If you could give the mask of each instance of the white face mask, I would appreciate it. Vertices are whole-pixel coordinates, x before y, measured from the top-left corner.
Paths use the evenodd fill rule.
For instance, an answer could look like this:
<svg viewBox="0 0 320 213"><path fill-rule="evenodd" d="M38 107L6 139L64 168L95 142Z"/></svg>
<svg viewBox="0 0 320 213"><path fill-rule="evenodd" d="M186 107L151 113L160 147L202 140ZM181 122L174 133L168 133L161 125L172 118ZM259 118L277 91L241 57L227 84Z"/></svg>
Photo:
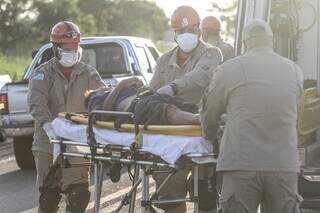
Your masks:
<svg viewBox="0 0 320 213"><path fill-rule="evenodd" d="M191 33L185 33L183 34L177 35L176 40L179 46L182 50L183 52L188 53L192 51L198 44L198 35Z"/></svg>
<svg viewBox="0 0 320 213"><path fill-rule="evenodd" d="M59 62L63 67L67 67L68 68L73 66L80 61L82 53L82 48L79 48L79 50L72 51L66 50L64 50L60 48L58 48L59 54L60 54L60 58Z"/></svg>

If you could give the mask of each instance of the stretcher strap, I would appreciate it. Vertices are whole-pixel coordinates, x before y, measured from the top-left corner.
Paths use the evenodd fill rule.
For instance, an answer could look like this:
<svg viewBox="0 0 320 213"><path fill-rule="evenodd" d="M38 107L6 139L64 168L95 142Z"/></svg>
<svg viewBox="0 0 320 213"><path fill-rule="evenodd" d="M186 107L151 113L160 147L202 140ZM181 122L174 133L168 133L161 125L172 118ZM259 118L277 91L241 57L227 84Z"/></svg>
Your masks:
<svg viewBox="0 0 320 213"><path fill-rule="evenodd" d="M139 129L144 131L144 133L149 134L154 134L173 135L182 136L201 137L202 133L201 132L201 127L198 125L151 125L147 126L147 129L145 129L144 125L139 125ZM76 123L81 124L88 125L88 116L84 114L76 113L59 113L59 117L61 117ZM111 129L115 130L115 125L113 121L103 121L95 120L93 123L95 127L102 128ZM119 130L125 132L134 132L135 128L134 124L120 124Z"/></svg>

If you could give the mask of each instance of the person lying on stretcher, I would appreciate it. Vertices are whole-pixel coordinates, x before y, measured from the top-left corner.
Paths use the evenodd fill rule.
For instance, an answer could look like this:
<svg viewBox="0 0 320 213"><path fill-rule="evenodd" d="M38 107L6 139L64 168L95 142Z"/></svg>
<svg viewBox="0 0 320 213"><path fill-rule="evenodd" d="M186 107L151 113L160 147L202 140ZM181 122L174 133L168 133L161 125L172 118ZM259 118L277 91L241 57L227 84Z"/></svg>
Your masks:
<svg viewBox="0 0 320 213"><path fill-rule="evenodd" d="M133 77L122 81L115 87L109 87L101 89L88 91L85 93L86 99L85 103L87 111L90 112L93 110L120 111L125 112L131 112L135 114L136 121L140 124L149 125L166 125L170 124L173 125L200 124L198 109L196 105L186 102L182 99L177 97L173 97L163 94L154 93L149 89L144 86L142 81L135 77Z"/></svg>

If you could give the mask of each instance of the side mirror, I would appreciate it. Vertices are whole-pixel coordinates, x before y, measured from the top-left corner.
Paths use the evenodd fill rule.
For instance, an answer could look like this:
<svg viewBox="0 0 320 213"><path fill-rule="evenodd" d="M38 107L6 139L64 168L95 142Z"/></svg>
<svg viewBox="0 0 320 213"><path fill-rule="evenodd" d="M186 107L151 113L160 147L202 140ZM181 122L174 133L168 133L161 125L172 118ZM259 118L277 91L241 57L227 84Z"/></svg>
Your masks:
<svg viewBox="0 0 320 213"><path fill-rule="evenodd" d="M32 57L33 60L34 58L38 52L40 50L38 49L34 50L33 50L31 55Z"/></svg>

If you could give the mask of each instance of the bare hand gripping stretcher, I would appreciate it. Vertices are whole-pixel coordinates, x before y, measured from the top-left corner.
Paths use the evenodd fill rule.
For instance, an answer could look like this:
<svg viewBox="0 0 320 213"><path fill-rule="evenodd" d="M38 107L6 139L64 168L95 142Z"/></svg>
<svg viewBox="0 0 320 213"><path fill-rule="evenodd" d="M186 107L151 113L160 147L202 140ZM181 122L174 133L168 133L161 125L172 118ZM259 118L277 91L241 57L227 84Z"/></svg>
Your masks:
<svg viewBox="0 0 320 213"><path fill-rule="evenodd" d="M123 206L129 204L129 213L134 212L136 190L141 183L142 185L141 212L155 212L152 206L156 204L171 204L185 202L194 202L195 212L198 212L198 171L199 165L216 163L216 161L212 153L212 147L200 137L200 126L149 126L145 129L134 122L134 116L132 113L107 111L92 111L88 117L78 114L62 113L59 118L55 119L52 124L55 132L61 139L52 141L58 154L63 156L64 160L70 157L78 157L90 159L94 165L94 201L95 203L94 212L99 212L101 190L106 167L113 164L120 165L129 165L134 166L134 170L132 188L122 201L121 204L115 212L119 212ZM157 195L166 183L178 170L185 168L189 168L193 171L194 180L192 197L172 200L161 200L157 199ZM118 118L123 117L132 119L133 124L123 124L114 130L115 125L111 122L96 121L96 115L111 115ZM149 186L149 176L156 173L167 173L167 177L153 195L150 195ZM85 151L73 148L76 146L86 147L90 149ZM121 177L115 177L116 181Z"/></svg>

